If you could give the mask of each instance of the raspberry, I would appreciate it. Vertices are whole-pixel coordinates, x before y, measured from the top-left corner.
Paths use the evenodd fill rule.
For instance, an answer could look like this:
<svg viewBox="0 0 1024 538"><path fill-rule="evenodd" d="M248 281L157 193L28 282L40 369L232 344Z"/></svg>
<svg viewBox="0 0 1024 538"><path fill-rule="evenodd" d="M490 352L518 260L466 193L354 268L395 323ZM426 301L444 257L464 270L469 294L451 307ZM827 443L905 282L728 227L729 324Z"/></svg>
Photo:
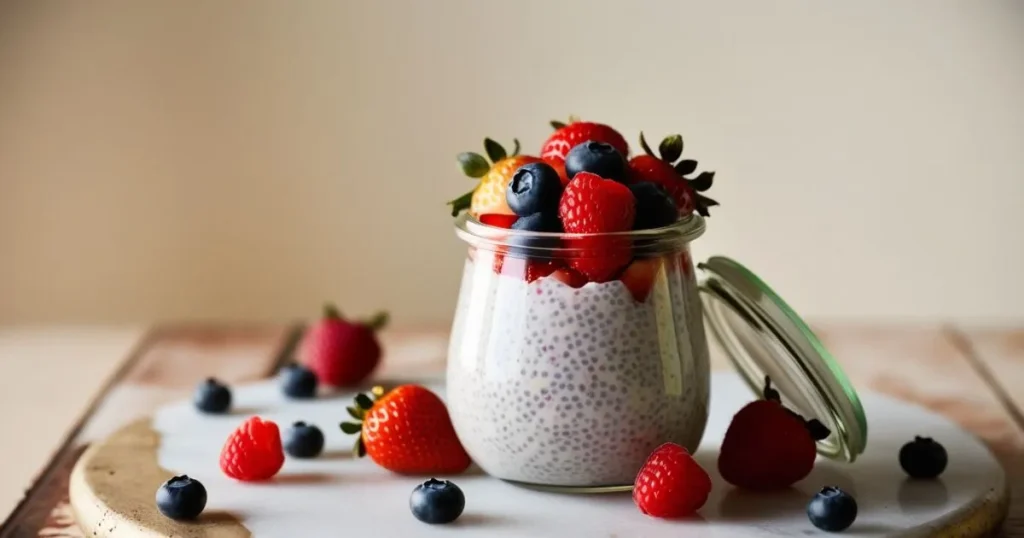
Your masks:
<svg viewBox="0 0 1024 538"><path fill-rule="evenodd" d="M258 481L270 479L280 470L284 462L284 454L278 425L271 421L265 421L255 416L248 419L229 436L220 454L220 465L222 472L229 477L242 481Z"/></svg>
<svg viewBox="0 0 1024 538"><path fill-rule="evenodd" d="M623 232L631 230L634 223L636 205L634 196L628 187L620 183L586 172L579 172L566 187L559 204L559 213L565 232L579 234Z"/></svg>
<svg viewBox="0 0 1024 538"><path fill-rule="evenodd" d="M615 279L622 269L629 264L632 258L632 243L628 238L620 237L603 236L599 235L566 240L567 263L573 269L593 282L607 282Z"/></svg>
<svg viewBox="0 0 1024 538"><path fill-rule="evenodd" d="M667 518L677 518L692 514L701 508L707 500L712 486L709 476L682 446L672 443L665 443L656 449L650 456L636 477L633 494L634 502L643 513L654 517Z"/></svg>

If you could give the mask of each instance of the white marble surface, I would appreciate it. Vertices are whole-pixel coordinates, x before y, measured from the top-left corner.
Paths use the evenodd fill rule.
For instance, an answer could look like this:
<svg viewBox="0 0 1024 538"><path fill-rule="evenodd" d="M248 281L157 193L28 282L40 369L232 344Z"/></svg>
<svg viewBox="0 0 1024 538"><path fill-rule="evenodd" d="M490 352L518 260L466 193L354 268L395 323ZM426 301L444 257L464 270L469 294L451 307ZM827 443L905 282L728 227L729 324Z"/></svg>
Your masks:
<svg viewBox="0 0 1024 538"><path fill-rule="evenodd" d="M914 406L876 394L861 394L870 425L868 448L857 462L847 465L820 460L812 474L789 491L763 495L744 494L721 481L715 469L715 453L732 414L753 397L734 374L720 373L713 376L711 419L698 459L713 477L714 489L699 517L686 521L661 521L640 514L628 494L585 496L561 495L526 490L477 473L450 478L466 492L467 509L458 523L444 527L427 526L414 519L407 508L409 494L420 479L393 475L368 461L349 458L352 437L341 433L336 424L345 418L349 394L307 402L288 402L280 395L274 381L240 387L235 390L236 414L213 418L195 413L188 401L164 407L156 415L155 428L164 436L158 458L162 467L200 479L209 491L209 508L234 512L256 537L360 535L417 537L446 535L492 537L643 536L648 537L767 536L816 534L803 512L807 501L823 485L839 485L855 495L860 508L859 518L845 536L927 535L930 527L992 491L1004 488L1003 470L979 441L940 416ZM221 445L231 430L250 413L277 421L282 428L299 419L322 427L328 440L325 456L313 461L288 460L276 480L263 484L237 483L221 475L217 465ZM933 436L950 450L950 465L941 480L928 483L907 482L897 463L898 447L916 434ZM430 385L443 395L443 385Z"/></svg>

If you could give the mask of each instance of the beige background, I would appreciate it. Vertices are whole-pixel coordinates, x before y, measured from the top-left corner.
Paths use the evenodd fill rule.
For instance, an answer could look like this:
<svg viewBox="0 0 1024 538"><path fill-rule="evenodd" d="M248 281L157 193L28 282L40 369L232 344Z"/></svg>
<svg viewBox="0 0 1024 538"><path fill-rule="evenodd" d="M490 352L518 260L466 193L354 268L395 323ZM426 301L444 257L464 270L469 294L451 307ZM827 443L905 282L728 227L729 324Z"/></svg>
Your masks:
<svg viewBox="0 0 1024 538"><path fill-rule="evenodd" d="M516 135L534 152L547 134L546 120L572 113L616 124L632 141L641 127L653 137L682 130L689 155L719 174L712 195L723 202L696 254L727 253L756 268L808 316L852 318L933 318L1004 322L1024 319L1024 157L1024 2L899 1L831 2L522 1L256 2L73 2L0 0L0 322L127 321L173 318L279 319L314 314L323 298L334 298L354 314L389 306L401 322L446 321L453 307L462 254L442 203L470 186L453 164L456 152L478 148L483 134L507 141Z"/></svg>

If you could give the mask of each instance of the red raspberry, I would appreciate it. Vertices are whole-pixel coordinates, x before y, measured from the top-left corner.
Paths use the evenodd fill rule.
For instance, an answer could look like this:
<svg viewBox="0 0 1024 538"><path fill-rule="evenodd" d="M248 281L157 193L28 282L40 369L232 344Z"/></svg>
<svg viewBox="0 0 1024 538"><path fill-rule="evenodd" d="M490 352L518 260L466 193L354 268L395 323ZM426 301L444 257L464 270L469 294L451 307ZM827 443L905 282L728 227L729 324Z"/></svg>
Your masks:
<svg viewBox="0 0 1024 538"><path fill-rule="evenodd" d="M654 517L667 518L677 518L693 514L705 504L711 490L712 484L709 476L682 446L672 443L665 443L656 449L650 456L636 477L633 493L634 502L643 513Z"/></svg>
<svg viewBox="0 0 1024 538"><path fill-rule="evenodd" d="M598 175L586 172L579 172L567 186L559 203L559 215L566 233L586 234L631 231L635 218L635 198L628 187L615 181L602 178Z"/></svg>
<svg viewBox="0 0 1024 538"><path fill-rule="evenodd" d="M626 237L592 236L565 240L567 259L567 264L573 269L587 278L590 282L607 282L613 280L620 274L621 270L629 264L632 258L632 242Z"/></svg>
<svg viewBox="0 0 1024 538"><path fill-rule="evenodd" d="M255 416L248 419L229 436L220 454L220 466L225 475L240 481L258 481L270 479L280 470L284 462L284 454L278 425L271 421L265 421Z"/></svg>

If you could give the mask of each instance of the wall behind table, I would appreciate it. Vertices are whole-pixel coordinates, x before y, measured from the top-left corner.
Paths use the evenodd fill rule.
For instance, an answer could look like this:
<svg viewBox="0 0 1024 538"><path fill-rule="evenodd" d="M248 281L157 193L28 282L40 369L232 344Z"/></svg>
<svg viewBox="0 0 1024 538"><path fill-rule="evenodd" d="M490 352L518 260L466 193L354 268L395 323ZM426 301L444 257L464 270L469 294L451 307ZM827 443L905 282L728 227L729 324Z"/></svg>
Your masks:
<svg viewBox="0 0 1024 538"><path fill-rule="evenodd" d="M1017 2L736 2L442 1L337 2L0 2L0 322L121 321L161 318L272 319L312 314L326 297L357 314L388 306L403 322L447 321L452 310L463 256L442 203L470 186L453 164L456 152L478 148L484 134L506 142L516 135L534 152L547 133L546 120L572 113L620 125L632 141L641 127L653 137L682 130L688 154L719 173L713 196L722 201L696 254L728 253L758 269L804 313L821 317L952 318L980 321L1024 320L1024 240L1019 239L1024 221L1024 4Z"/></svg>

